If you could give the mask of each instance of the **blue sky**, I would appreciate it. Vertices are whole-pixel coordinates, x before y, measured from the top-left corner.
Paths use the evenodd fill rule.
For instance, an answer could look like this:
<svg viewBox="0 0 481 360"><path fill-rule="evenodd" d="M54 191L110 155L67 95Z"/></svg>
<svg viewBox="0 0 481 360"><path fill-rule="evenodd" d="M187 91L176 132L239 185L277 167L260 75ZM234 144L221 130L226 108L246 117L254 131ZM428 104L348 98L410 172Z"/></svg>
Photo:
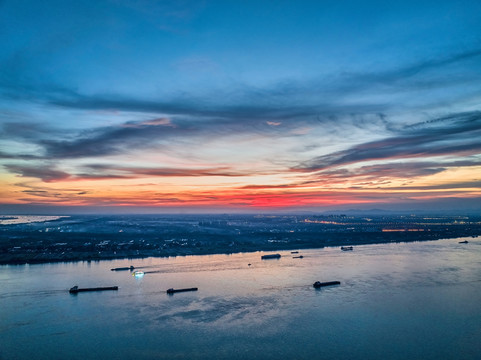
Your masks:
<svg viewBox="0 0 481 360"><path fill-rule="evenodd" d="M435 200L460 209L469 208L480 198L481 142L481 3L477 1L362 1L146 1L124 0L98 1L4 1L0 2L0 178L4 208L40 209L55 206L100 207L124 206L134 211L148 207L164 211L179 209L205 211L230 209L252 211L271 209L325 209L342 206L429 208Z"/></svg>

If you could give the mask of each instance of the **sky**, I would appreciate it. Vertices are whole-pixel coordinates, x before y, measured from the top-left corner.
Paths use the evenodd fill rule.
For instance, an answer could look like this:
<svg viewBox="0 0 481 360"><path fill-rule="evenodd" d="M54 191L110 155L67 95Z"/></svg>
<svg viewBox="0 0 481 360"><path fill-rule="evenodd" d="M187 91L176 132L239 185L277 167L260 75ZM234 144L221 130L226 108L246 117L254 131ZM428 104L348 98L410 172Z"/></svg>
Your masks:
<svg viewBox="0 0 481 360"><path fill-rule="evenodd" d="M0 213L131 212L227 212L326 211L337 209L356 209L481 211L481 2L477 0L442 1L265 1L45 0L0 0Z"/></svg>

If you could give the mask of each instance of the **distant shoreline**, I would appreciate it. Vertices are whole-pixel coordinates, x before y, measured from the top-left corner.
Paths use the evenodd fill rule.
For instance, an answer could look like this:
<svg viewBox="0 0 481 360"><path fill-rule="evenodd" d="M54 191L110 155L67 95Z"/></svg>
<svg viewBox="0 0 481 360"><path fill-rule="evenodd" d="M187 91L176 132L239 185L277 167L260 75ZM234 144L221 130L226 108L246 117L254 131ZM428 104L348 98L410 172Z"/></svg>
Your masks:
<svg viewBox="0 0 481 360"><path fill-rule="evenodd" d="M404 243L445 240L451 239L453 240L463 238L477 238L479 235L462 235L464 236L449 237L441 236L433 238L420 238L406 239L395 241L360 241L355 243L346 241L327 245L317 246L309 246L301 247L294 244L285 244L285 246L272 247L246 248L238 249L235 251L224 249L205 251L198 249L185 249L182 251L174 251L161 254L155 251L141 251L137 254L119 254L109 253L93 254L89 253L79 254L63 254L63 256L53 256L49 258L29 258L21 259L13 257L9 259L5 254L0 254L0 266L11 265L29 265L53 263L68 262L81 262L130 259L141 259L150 257L157 258L162 258L182 256L190 256L213 255L224 254L228 255L242 253L263 252L268 251L272 252L277 251L320 249L327 247L332 248L344 246L370 245L400 243Z"/></svg>
<svg viewBox="0 0 481 360"><path fill-rule="evenodd" d="M284 216L244 215L154 216L82 216L54 217L29 216L24 218L28 223L0 226L0 264L26 264L106 260L217 254L227 254L264 251L296 250L373 244L398 243L481 236L481 216L469 217L397 216L359 217L342 215Z"/></svg>

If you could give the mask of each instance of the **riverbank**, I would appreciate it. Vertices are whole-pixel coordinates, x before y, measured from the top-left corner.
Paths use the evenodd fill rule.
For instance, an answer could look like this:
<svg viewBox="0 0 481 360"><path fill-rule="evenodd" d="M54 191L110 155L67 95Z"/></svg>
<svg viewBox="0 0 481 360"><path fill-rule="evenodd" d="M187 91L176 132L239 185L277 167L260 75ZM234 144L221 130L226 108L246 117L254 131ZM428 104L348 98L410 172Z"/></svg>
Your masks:
<svg viewBox="0 0 481 360"><path fill-rule="evenodd" d="M36 253L31 251L26 252L6 253L0 254L0 265L10 265L33 264L63 262L90 261L125 259L135 259L151 257L170 257L194 255L229 254L262 251L270 251L315 249L327 247L355 246L360 245L394 243L403 243L423 241L432 241L450 238L462 238L466 237L475 238L479 235L473 235L459 234L459 236L447 236L447 234L437 233L423 234L405 233L401 235L398 233L392 233L382 236L384 237L374 236L369 237L363 236L358 236L356 240L351 237L343 239L329 239L326 241L298 242L273 242L265 244L245 244L221 246L188 247L164 249L140 249L128 251L89 251L81 252L77 251L56 253L57 252L40 252Z"/></svg>
<svg viewBox="0 0 481 360"><path fill-rule="evenodd" d="M293 250L334 246L354 246L362 244L396 243L476 236L481 235L481 217L451 216L382 216L374 217L338 215L311 215L307 216L289 215L136 215L113 216L58 216L48 220L37 216L25 217L26 223L0 226L0 264L25 264L73 261L91 261L133 258L183 256L188 255L223 254L262 251Z"/></svg>

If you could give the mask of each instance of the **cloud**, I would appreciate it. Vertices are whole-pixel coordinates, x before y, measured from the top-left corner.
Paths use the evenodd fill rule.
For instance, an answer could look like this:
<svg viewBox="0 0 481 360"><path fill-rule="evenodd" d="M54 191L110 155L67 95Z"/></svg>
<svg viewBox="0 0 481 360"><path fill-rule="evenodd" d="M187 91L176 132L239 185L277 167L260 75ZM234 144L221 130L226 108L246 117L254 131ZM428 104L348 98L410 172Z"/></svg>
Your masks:
<svg viewBox="0 0 481 360"><path fill-rule="evenodd" d="M169 118L155 118L157 119L153 119L144 121L129 121L122 125L124 127L141 128L145 126L168 126L175 127L175 126Z"/></svg>
<svg viewBox="0 0 481 360"><path fill-rule="evenodd" d="M366 126L370 126L377 131L383 130L397 132L399 125L391 119L392 110L401 108L395 102L402 102L403 111L409 110L412 101L417 104L420 95L410 95L406 98L396 99L387 94L386 87L391 87L390 91L408 92L424 86L432 93L436 88L444 89L452 84L453 79L440 69L452 66L460 66L466 62L473 62L481 56L481 49L473 50L424 61L391 70L365 73L342 73L329 78L313 78L303 81L285 80L266 87L238 86L233 89L223 89L213 92L206 91L201 97L186 93L177 97L172 95L170 99L152 100L116 95L83 95L72 89L64 89L60 86L42 87L32 93L33 98L53 106L86 111L97 110L115 110L120 112L157 117L142 121L129 121L118 127L98 128L88 133L79 134L75 139L48 139L44 133L39 144L45 148L47 158L56 157L73 158L119 154L133 148L144 148L151 145L162 146L162 141L171 138L190 138L198 136L225 136L242 133L255 133L281 137L302 135L312 127L323 127L341 137L345 131L367 131ZM376 147L383 146L385 151L402 152L401 145L373 143L353 150L353 154L343 153L334 154L319 160L329 164L338 161L342 163L355 156L375 158ZM417 139L410 133L403 139L399 137L395 140L406 143L405 155L409 155L409 147ZM473 75L467 70L462 81L473 82ZM423 76L435 70L436 76ZM18 97L25 93L25 89L19 89ZM455 147L452 151L462 151ZM451 94L448 102L455 96ZM427 95L426 102L432 98ZM16 130L5 128L8 132ZM226 95L219 97L219 92ZM423 140L419 137L419 145Z"/></svg>
<svg viewBox="0 0 481 360"><path fill-rule="evenodd" d="M327 169L316 174L320 179L333 179L337 178L350 180L358 178L369 179L398 178L411 178L434 175L444 171L450 168L463 167L470 167L481 166L481 160L475 160L443 161L441 162L427 161L414 161L406 162L395 162L380 164L370 165L353 168Z"/></svg>
<svg viewBox="0 0 481 360"><path fill-rule="evenodd" d="M22 177L28 177L39 178L45 182L49 182L63 180L67 180L71 175L65 172L57 170L48 166L33 166L11 165L3 165L10 172L18 174Z"/></svg>
<svg viewBox="0 0 481 360"><path fill-rule="evenodd" d="M476 191L481 191L481 180L476 181L458 181L440 184L435 185L413 186L406 185L401 187L390 187L389 190L396 191L396 190L409 191L417 191L440 190L452 190L459 189L460 195L466 193L465 189L476 189Z"/></svg>
<svg viewBox="0 0 481 360"><path fill-rule="evenodd" d="M155 119L155 121L137 122L130 122L121 125L94 129L90 131L85 131L72 140L39 140L37 145L41 145L45 150L45 157L58 159L67 158L72 158L93 157L123 153L134 148L141 149L151 146L154 144L160 145L165 138L182 132L188 132L190 129L177 129L173 126L167 126L166 122Z"/></svg>
<svg viewBox="0 0 481 360"><path fill-rule="evenodd" d="M16 154L8 153L1 151L0 152L0 159L15 159L30 160L34 160L39 159L42 157L40 156L29 154Z"/></svg>
<svg viewBox="0 0 481 360"><path fill-rule="evenodd" d="M27 122L22 126L28 130L24 132L10 123L3 126L2 133L3 137L30 143L40 147L39 151L35 154L27 154L0 152L0 158L8 159L12 158L23 159L59 159L93 157L121 154L143 149L161 149L171 146L171 141L179 140L192 142L205 141L223 136L230 136L242 134L260 134L277 137L290 136L277 126L273 126L253 118L242 121L232 121L228 119L185 117L178 117L172 118L163 117L137 121L128 121L120 124L81 131L76 134L71 131L63 133L58 130L49 132L48 128L32 124L31 128ZM296 133L297 124L293 124L291 133Z"/></svg>
<svg viewBox="0 0 481 360"><path fill-rule="evenodd" d="M431 89L437 86L444 86L454 79L449 79L445 72L437 72L436 76L423 77L425 74L452 66L457 66L473 60L474 68L479 68L479 58L481 58L481 49L473 49L468 51L443 55L423 60L397 68L377 72L373 72L345 74L347 80L351 80L342 83L342 87L346 90L350 89L355 90L362 88L381 85L383 87L396 85L409 84L413 87L424 87L426 84ZM470 77L469 72L465 72L463 77L463 81L470 82ZM346 89L344 85L348 85Z"/></svg>
<svg viewBox="0 0 481 360"><path fill-rule="evenodd" d="M412 178L422 176L427 176L436 174L446 170L445 164L428 163L423 162L419 163L393 163L364 166L353 169L338 169L330 171L324 171L319 174L319 177L323 179L329 178L330 179L336 178L353 180L355 178L371 179L396 178Z"/></svg>
<svg viewBox="0 0 481 360"><path fill-rule="evenodd" d="M478 73L481 54L481 49L475 49L438 56L390 69L366 72L344 72L321 78L313 74L310 79L299 80L293 79L280 80L268 86L258 87L237 84L226 89L220 89L200 94L189 94L185 91L179 91L184 95L176 99L151 101L113 95L89 96L80 94L76 89L65 84L48 83L45 77L33 81L31 75L24 72L31 72L31 64L25 64L32 58L31 54L20 51L2 63L2 67L8 70L0 80L0 93L7 97L18 99L34 99L69 108L84 109L117 109L123 111L156 112L171 115L184 115L239 118L254 116L270 119L279 116L295 117L320 114L322 115L374 111L371 107L376 106L378 112L391 106L387 103L355 104L341 100L354 94L386 92L389 87L393 92L426 88L430 90L479 81ZM456 66L465 68L463 72L456 71L452 74L447 71ZM286 113L287 109L296 109L290 113ZM219 92L225 96L219 97Z"/></svg>
<svg viewBox="0 0 481 360"><path fill-rule="evenodd" d="M133 178L149 176L150 177L188 177L211 176L233 177L244 176L249 176L253 174L268 174L264 171L244 172L240 171L236 171L231 168L226 166L222 167L200 168L180 168L158 167L131 167L95 164L85 167L85 169L89 171L85 174L80 174L76 176L79 178L90 178L92 173L98 172L105 173L112 173L123 174L127 178Z"/></svg>
<svg viewBox="0 0 481 360"><path fill-rule="evenodd" d="M269 172L261 171L236 171L229 167L193 168L142 167L131 167L107 165L96 164L83 166L79 172L69 173L56 169L53 165L3 165L7 170L12 173L18 174L22 177L27 177L38 178L45 182L96 180L129 179L152 177L238 177L265 174Z"/></svg>
<svg viewBox="0 0 481 360"><path fill-rule="evenodd" d="M308 80L285 80L263 87L236 85L231 88L205 91L200 95L184 92L177 96L171 95L170 99L148 100L131 96L122 96L113 94L101 95L83 95L73 88L41 82L30 83L24 78L0 82L0 86L10 94L15 93L12 97L42 102L50 106L82 110L115 110L126 113L158 114L159 118L152 118L151 123L127 122L123 126L132 128L153 125L156 119L159 125L178 127L178 132L170 134L187 136L187 129L194 133L203 130L226 134L230 131L294 134L296 129L313 125L326 127L343 123L353 126L364 116L368 116L371 122L373 115L379 115L378 124L390 129L393 125L388 116L391 110L401 106L395 104L399 100L386 93L397 92L403 93L425 87L432 93L437 88L443 89L453 84L453 77L441 70L451 66L460 66L471 61L471 68L479 68L476 62L481 56L481 48L468 51L434 58L393 69L360 73L347 72L334 75L330 78L316 78L315 74ZM46 141L44 145L54 154L57 148L65 150L60 152L69 153L69 146L75 147L75 141L65 142ZM419 94L401 98L403 110L409 109L411 101L418 102ZM87 148L81 151L71 148L71 156L95 155L96 150ZM120 149L109 143L99 149L99 153L114 153ZM461 82L471 82L479 80L469 71L464 71ZM436 75L423 76L435 70ZM88 139L79 139L78 144L84 143ZM430 101L431 97L427 96L424 103ZM449 93L450 100L456 95ZM12 65L20 62L12 60ZM4 97L11 96L4 92ZM161 124L162 120L170 123ZM219 92L225 96L219 97ZM21 72L20 68L14 72Z"/></svg>
<svg viewBox="0 0 481 360"><path fill-rule="evenodd" d="M332 153L314 158L291 169L294 171L301 171L312 172L324 170L336 166L341 166L375 160L380 160L425 157L447 155L473 155L481 153L481 112L474 111L452 114L436 119L430 123L423 123L416 127L408 127L397 136L361 144L342 151Z"/></svg>
<svg viewBox="0 0 481 360"><path fill-rule="evenodd" d="M417 190L440 189L449 189L469 187L479 187L479 182L475 181L448 183L439 185L411 186L407 183L401 187L395 187L391 185L393 179L404 179L408 181L418 177L435 175L454 167L470 167L481 166L481 161L477 161L463 160L464 161L436 162L418 161L405 163L399 162L371 165L354 168L344 168L326 169L304 177L305 180L300 180L288 183L272 185L266 184L247 185L238 188L242 190L280 190L284 189L289 190L317 187L325 189L334 189L346 188L346 184L349 189L376 188L382 188L386 190Z"/></svg>
<svg viewBox="0 0 481 360"><path fill-rule="evenodd" d="M194 95L190 96L186 96L168 101L157 101L127 98L113 95L109 96L86 96L78 95L74 97L67 97L63 99L51 99L50 104L70 108L86 110L115 110L131 112L168 114L169 115L180 115L189 118L195 117L205 120L211 119L223 123L228 119L232 121L242 119L246 121L256 121L270 119L295 119L318 114L319 110L317 105L300 105L286 104L282 105L276 104L264 104L258 101L253 103L245 104L240 102L230 105L224 102L220 103L213 102L212 99L196 99ZM340 110L340 107L335 107L336 110Z"/></svg>

